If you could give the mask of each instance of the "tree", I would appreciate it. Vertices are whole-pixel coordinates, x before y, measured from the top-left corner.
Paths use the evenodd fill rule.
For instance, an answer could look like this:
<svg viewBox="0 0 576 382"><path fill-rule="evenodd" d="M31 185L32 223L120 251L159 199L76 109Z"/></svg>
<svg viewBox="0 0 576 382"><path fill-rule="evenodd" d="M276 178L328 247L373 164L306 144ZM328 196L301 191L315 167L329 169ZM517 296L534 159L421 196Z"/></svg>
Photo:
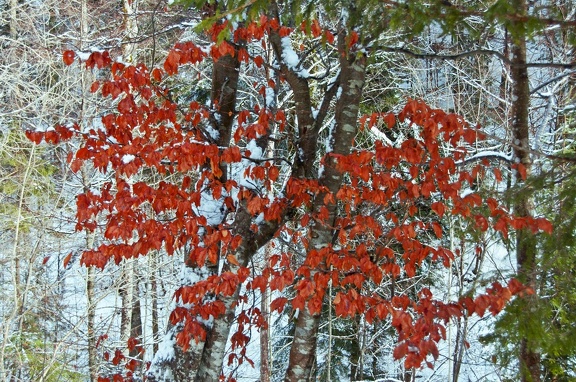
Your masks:
<svg viewBox="0 0 576 382"><path fill-rule="evenodd" d="M332 283L334 314L343 318L363 315L368 323L390 317L399 339L393 356L405 359L406 368L418 367L439 354L436 343L445 337L444 327L451 317L499 312L512 295L527 291L514 279L505 287L497 283L475 298L469 295L448 303L436 300L428 287L411 296L382 296L376 286L404 275L410 277L434 262L448 267L455 254L439 242L445 232L437 220L422 221L421 214L455 214L482 232L491 226L506 235L511 227L537 231L551 229L546 219L511 215L494 197L483 201L477 193L465 191L483 171L480 165L465 167L466 147L482 137L460 117L411 99L398 114L385 110L360 117L366 71L378 48L370 48L380 34L379 20L363 19L366 9L359 7L328 9L319 18L305 17L300 25L297 14L282 13L275 3L262 16L234 21L249 4L242 5L240 10L207 5L202 10L210 22L204 31L212 43L202 47L191 41L176 43L161 67L149 68L142 64L130 65L113 60L108 52L93 52L85 62L86 68L110 70L110 77L93 83L91 90L111 99L117 110L102 117L102 128L60 124L47 132L27 131L30 140L54 143L74 138L80 140L80 148L68 156L72 170L79 171L86 161L111 177L97 192L88 190L77 197L77 229L95 231L102 218L105 242L81 255L83 265L99 267L154 252L183 253L185 268L181 287L175 292L176 306L170 317L171 326L148 374L149 380L219 380L224 363L252 362L247 357L245 327L264 323L259 307L237 311L238 302L249 298L247 291L263 291L268 287L278 296L270 303L270 311L282 311L289 303L296 313L286 381L311 380L316 372L316 341L328 285ZM168 86L176 74L201 66L212 70L209 102L187 98ZM287 252L275 254L260 272L249 266L259 250L287 237L302 249L302 254ZM354 144L361 126L383 130L370 151L360 149ZM156 185L132 178L145 172L164 179ZM131 375L136 363L117 352L113 364L125 362ZM404 125L411 135L390 138L395 125ZM64 63L71 65L81 56L71 50L64 52ZM256 88L259 96L243 100L240 90ZM311 55L320 56L322 65L312 66ZM283 294L288 287L295 293L290 302ZM255 81L249 83L239 73L250 73ZM386 9L386 5L373 5L375 11ZM422 242L422 235L439 239ZM482 211L484 201L490 210Z"/></svg>

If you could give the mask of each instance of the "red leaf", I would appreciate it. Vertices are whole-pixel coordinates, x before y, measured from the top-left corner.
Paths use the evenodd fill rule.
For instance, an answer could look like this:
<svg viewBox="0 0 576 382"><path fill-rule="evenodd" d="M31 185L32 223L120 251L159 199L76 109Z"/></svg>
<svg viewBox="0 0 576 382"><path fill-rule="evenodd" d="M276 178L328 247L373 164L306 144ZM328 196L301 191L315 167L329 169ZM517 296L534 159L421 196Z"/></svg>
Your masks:
<svg viewBox="0 0 576 382"><path fill-rule="evenodd" d="M259 68L263 65L264 61L262 57L260 56L256 56L254 59L254 61L257 67Z"/></svg>
<svg viewBox="0 0 576 382"><path fill-rule="evenodd" d="M131 359L126 363L125 368L133 372L134 372L139 364L139 361L135 359Z"/></svg>
<svg viewBox="0 0 576 382"><path fill-rule="evenodd" d="M94 81L91 86L90 91L91 93L95 93L99 88L100 84L99 81Z"/></svg>
<svg viewBox="0 0 576 382"><path fill-rule="evenodd" d="M386 124L388 128L393 128L395 124L396 120L396 116L392 113L389 113L384 116L384 121Z"/></svg>
<svg viewBox="0 0 576 382"><path fill-rule="evenodd" d="M127 346L129 350L129 351L133 351L138 344L139 342L136 338L132 337L130 337L127 342Z"/></svg>
<svg viewBox="0 0 576 382"><path fill-rule="evenodd" d="M279 169L275 166L273 166L268 169L268 176L270 180L274 182L275 181L278 179L279 175Z"/></svg>
<svg viewBox="0 0 576 382"><path fill-rule="evenodd" d="M481 229L479 230L486 231L489 227L488 221L484 216L480 215L476 215L475 217L476 225Z"/></svg>
<svg viewBox="0 0 576 382"><path fill-rule="evenodd" d="M537 221L537 227L542 231L549 234L552 234L553 230L553 226L552 223L545 218L538 218Z"/></svg>
<svg viewBox="0 0 576 382"><path fill-rule="evenodd" d="M156 81L160 82L162 78L162 74L160 69L156 68L152 70L152 76Z"/></svg>
<svg viewBox="0 0 576 382"><path fill-rule="evenodd" d="M36 144L38 144L42 141L44 134L41 132L26 130L25 133L26 137L30 140Z"/></svg>
<svg viewBox="0 0 576 382"><path fill-rule="evenodd" d="M348 37L348 48L350 48L354 45L359 41L359 36L357 32L355 31L353 31Z"/></svg>
<svg viewBox="0 0 576 382"><path fill-rule="evenodd" d="M393 356L395 360L398 360L404 357L408 352L408 345L406 342L402 342L397 346L396 347L393 352Z"/></svg>
<svg viewBox="0 0 576 382"><path fill-rule="evenodd" d="M70 50L67 50L63 52L63 59L64 63L68 66L72 64L73 63L75 58L75 54L74 51Z"/></svg>
<svg viewBox="0 0 576 382"><path fill-rule="evenodd" d="M318 296L313 296L308 302L308 309L311 315L317 315L321 313L322 307L322 299Z"/></svg>
<svg viewBox="0 0 576 382"><path fill-rule="evenodd" d="M469 129L464 129L463 134L462 134L465 141L470 144L474 144L476 141L477 135L475 130Z"/></svg>
<svg viewBox="0 0 576 382"><path fill-rule="evenodd" d="M441 202L434 202L436 203L432 203L431 208L434 211L441 217L443 216L446 210L446 206Z"/></svg>
<svg viewBox="0 0 576 382"><path fill-rule="evenodd" d="M292 29L288 27L284 26L281 26L279 32L280 37L285 37L291 34L292 33Z"/></svg>
<svg viewBox="0 0 576 382"><path fill-rule="evenodd" d="M112 362L114 365L118 365L120 362L121 361L125 358L121 351L118 349L115 350L115 355L112 361Z"/></svg>
<svg viewBox="0 0 576 382"><path fill-rule="evenodd" d="M288 300L286 299L288 298L280 297L272 301L270 305L270 311L275 311L282 312Z"/></svg>
<svg viewBox="0 0 576 382"><path fill-rule="evenodd" d="M106 334L100 335L95 345L95 348L98 348L101 342L107 339L108 337L108 335ZM106 356L108 353L103 354ZM108 360L107 358L106 360Z"/></svg>
<svg viewBox="0 0 576 382"><path fill-rule="evenodd" d="M278 20L275 18L272 19L268 21L270 22L268 23L271 29L276 31L277 30L278 30L280 26Z"/></svg>

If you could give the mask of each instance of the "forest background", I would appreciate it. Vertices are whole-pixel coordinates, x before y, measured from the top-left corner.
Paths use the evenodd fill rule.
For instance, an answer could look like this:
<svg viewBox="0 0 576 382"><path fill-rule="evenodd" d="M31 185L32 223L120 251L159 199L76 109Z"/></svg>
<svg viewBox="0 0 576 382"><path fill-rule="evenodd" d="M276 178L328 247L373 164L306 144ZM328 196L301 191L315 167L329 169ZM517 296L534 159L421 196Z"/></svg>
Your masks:
<svg viewBox="0 0 576 382"><path fill-rule="evenodd" d="M175 381L234 379L239 381L372 380L429 381L576 381L576 304L574 238L574 112L576 7L573 1L349 1L345 2L185 1L175 4L146 0L98 1L0 1L0 242L0 381L87 381L126 380Z"/></svg>

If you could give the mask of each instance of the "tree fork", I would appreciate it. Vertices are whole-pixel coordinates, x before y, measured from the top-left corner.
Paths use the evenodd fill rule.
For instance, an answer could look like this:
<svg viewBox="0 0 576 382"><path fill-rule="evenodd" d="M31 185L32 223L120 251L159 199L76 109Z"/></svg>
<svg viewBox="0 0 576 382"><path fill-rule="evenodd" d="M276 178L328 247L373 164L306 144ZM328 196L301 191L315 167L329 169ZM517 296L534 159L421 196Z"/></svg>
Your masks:
<svg viewBox="0 0 576 382"><path fill-rule="evenodd" d="M354 53L343 54L346 50L344 33L340 33L338 43L339 49L343 56L340 60L342 93L336 104L336 123L334 134L333 153L344 155L350 154L354 138L357 132L357 121L364 82L367 62L367 58L364 54L356 57ZM285 379L286 382L301 382L313 380L313 367L315 363L315 354L317 335L320 323L321 314L312 314L307 308L300 310L295 326L295 331L289 359L289 364ZM311 229L311 236L310 249L318 250L331 245L337 212L337 206L335 202L325 205L323 200L325 195L321 194L315 200L314 211L318 213L321 207L326 207L330 213L326 222L322 224L317 222ZM324 172L320 180L320 184L327 188L329 192L335 195L343 183L343 175L337 168L337 160L328 153L326 159ZM313 278L318 269L311 269L309 278Z"/></svg>

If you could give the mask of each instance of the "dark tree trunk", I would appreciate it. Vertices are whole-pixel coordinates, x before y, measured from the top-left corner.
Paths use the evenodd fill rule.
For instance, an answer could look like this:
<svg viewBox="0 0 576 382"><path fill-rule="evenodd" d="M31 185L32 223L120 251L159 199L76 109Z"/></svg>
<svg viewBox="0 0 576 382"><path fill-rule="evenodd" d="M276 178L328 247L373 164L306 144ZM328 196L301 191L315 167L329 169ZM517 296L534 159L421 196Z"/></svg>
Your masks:
<svg viewBox="0 0 576 382"><path fill-rule="evenodd" d="M530 92L528 78L528 70L526 64L526 39L525 26L521 23L515 22L510 31L512 36L511 57L512 98L513 102L512 117L512 126L514 141L514 153L518 163L524 167L528 176L531 172L532 164L530 155L529 118ZM533 239L533 235L528 229L518 230L516 243L517 249L517 263L520 280L530 287L536 292L536 249ZM521 378L522 382L540 382L540 355L529 338L522 338L519 347L519 355ZM516 216L523 217L531 216L533 209L531 198L527 193L520 193L514 203L514 212ZM514 0L514 7L520 15L525 15L527 11L527 5L525 0ZM525 296L528 309L537 302L536 295ZM517 182L522 184L523 180L518 170Z"/></svg>

